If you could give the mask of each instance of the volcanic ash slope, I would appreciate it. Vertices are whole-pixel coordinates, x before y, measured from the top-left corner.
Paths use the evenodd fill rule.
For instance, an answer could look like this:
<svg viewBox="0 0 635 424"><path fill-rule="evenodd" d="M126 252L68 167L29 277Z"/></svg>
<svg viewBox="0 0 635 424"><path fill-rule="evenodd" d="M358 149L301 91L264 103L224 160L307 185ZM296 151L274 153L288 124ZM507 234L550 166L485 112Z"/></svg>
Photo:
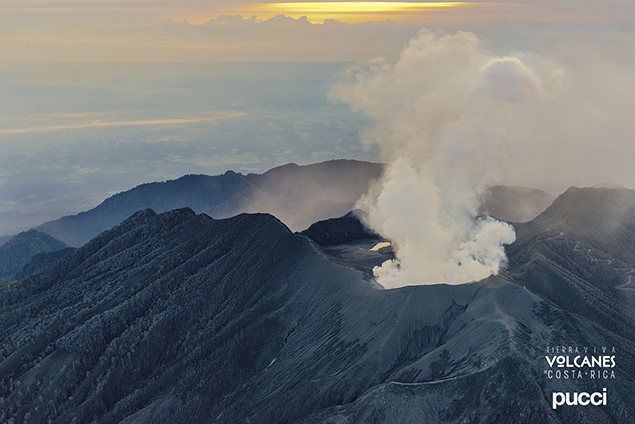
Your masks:
<svg viewBox="0 0 635 424"><path fill-rule="evenodd" d="M371 287L360 272L333 263L309 238L293 233L272 215L243 215L217 221L186 208L157 215L150 210L142 211L55 263L0 289L0 422L34 422L161 423L220 422L227 423L336 422L545 423L628 422L635 408L633 337L602 326L599 320L572 313L516 284L511 272L476 283L456 286L440 285L381 290ZM604 381L548 380L543 373L547 366L543 349L558 344L619 347L617 379ZM607 386L611 401L606 407L551 410L551 391L595 391Z"/></svg>

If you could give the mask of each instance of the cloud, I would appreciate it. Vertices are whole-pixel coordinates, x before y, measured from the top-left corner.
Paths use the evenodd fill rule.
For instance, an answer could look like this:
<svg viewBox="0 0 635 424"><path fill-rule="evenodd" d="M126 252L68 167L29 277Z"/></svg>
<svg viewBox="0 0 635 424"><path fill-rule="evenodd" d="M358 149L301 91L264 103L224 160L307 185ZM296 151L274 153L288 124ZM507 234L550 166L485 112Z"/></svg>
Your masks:
<svg viewBox="0 0 635 424"><path fill-rule="evenodd" d="M509 149L513 149L517 134L513 124L528 111L541 106L550 99L540 77L518 57L497 57L488 52L484 41L473 33L441 34L422 29L400 55L400 60L393 64L380 60L348 70L349 81L335 85L329 92L330 99L349 104L353 110L365 113L374 123L364 134L366 146L379 145L384 157L390 164L378 186L361 199L358 205L368 225L394 243L396 258L375 269L375 275L381 284L388 287L445 282L455 284L478 280L497 273L505 258L503 246L515 241L514 229L507 224L479 216L480 197L489 186L499 183ZM551 69L551 81L563 78L563 71ZM556 90L559 84L552 84L549 89Z"/></svg>
<svg viewBox="0 0 635 424"><path fill-rule="evenodd" d="M335 21L328 21L323 24L312 24L304 18L295 19L278 15L265 21L225 15L207 21L204 25L192 25L187 22L160 21L143 18L132 20L127 16L86 13L64 16L41 14L30 20L19 14L8 13L0 21L0 47L4 61L29 62L154 61L184 62L217 61L336 61L365 60L378 55L394 57L400 49L417 31L411 26L400 26L393 22L350 25Z"/></svg>
<svg viewBox="0 0 635 424"><path fill-rule="evenodd" d="M437 282L460 283L495 273L504 261L502 246L513 239L511 228L501 223L483 219L477 215L481 195L486 187L495 184L534 186L558 195L571 185L592 186L600 182L616 183L635 188L632 165L635 149L632 139L635 127L629 111L635 110L635 44L631 28L608 28L567 40L564 35L579 30L536 23L518 25L537 36L531 42L517 44L532 47L532 51L505 50L499 39L490 40L465 31L448 34L441 31L423 30L407 45L396 64L379 59L352 67L329 93L332 100L348 104L352 110L365 114L374 123L362 132L365 147L380 146L383 158L391 164L380 184L358 203L369 226L394 241L397 259L375 270L379 281L388 287ZM501 22L498 37L513 25Z"/></svg>
<svg viewBox="0 0 635 424"><path fill-rule="evenodd" d="M0 135L0 212L7 219L0 218L0 234L12 232L94 207L110 195L146 182L177 178L186 174L222 174L228 170L262 173L275 166L291 162L306 164L321 160L348 158L376 160L376 152L361 152L358 130L363 120L348 111L346 107L329 103L325 95L326 87L332 75L347 65L336 63L185 63L108 64L108 63L56 64L0 64L0 130L8 130ZM228 111L242 111L241 116L230 118Z"/></svg>
<svg viewBox="0 0 635 424"><path fill-rule="evenodd" d="M12 12L7 10L0 14L0 49L3 61L21 62L160 61L192 62L205 61L361 61L381 57L394 61L405 44L423 27L440 29L452 33L458 29L473 32L487 38L491 47L506 50L534 51L565 44L573 39L586 42L602 37L609 49L622 44L619 39L625 34L632 36L632 24L617 24L634 15L608 6L590 13L587 6L561 8L555 14L543 10L547 6L529 8L543 11L541 17L527 13L514 16L494 13L491 7L477 7L478 13L466 13L457 23L446 17L439 16L438 22L425 22L436 18L431 16L411 24L398 24L378 16L371 22L352 24L330 19L318 24L311 23L306 17L277 15L267 19L259 19L251 13L241 12L247 19L237 15L228 15L224 8L218 13L200 13L201 4L162 4L164 8L184 11L195 10L203 25L193 25L185 20L188 15L153 14L152 2L131 4L142 11L133 13L82 11L59 13L51 11ZM584 11L583 21L594 25L549 23L554 16L576 16ZM496 3L515 11L520 5ZM121 3L110 3L108 7L123 7ZM57 10L58 5L51 3L51 10ZM95 1L90 7L105 4ZM602 17L600 24L594 17ZM635 3L630 8L635 14ZM500 20L505 17L513 21Z"/></svg>
<svg viewBox="0 0 635 424"><path fill-rule="evenodd" d="M480 0L459 3L450 8L446 3L422 2L313 2L309 1L293 2L263 2L214 0L204 1L191 0L185 1L136 0L124 2L117 0L77 0L59 1L37 0L4 0L0 6L0 11L4 13L15 12L25 13L72 14L84 13L132 15L137 19L145 17L202 23L224 14L256 15L260 20L266 20L280 13L297 18L306 15L311 22L321 22L326 18L338 19L349 23L358 22L392 20L402 23L453 22L483 22L489 19L502 19L531 21L536 20L555 22L604 22L629 21L635 10L631 0L579 0L573 3L560 4L545 0L506 0L495 2Z"/></svg>
<svg viewBox="0 0 635 424"><path fill-rule="evenodd" d="M545 95L540 78L535 75L532 70L527 67L516 57L507 57L503 58L494 58L486 65L481 70L481 77L477 84L477 91L483 93L490 95L494 100L512 103L516 103L531 100L541 100ZM564 76L564 71L560 69L552 71L551 79L556 80L561 80Z"/></svg>

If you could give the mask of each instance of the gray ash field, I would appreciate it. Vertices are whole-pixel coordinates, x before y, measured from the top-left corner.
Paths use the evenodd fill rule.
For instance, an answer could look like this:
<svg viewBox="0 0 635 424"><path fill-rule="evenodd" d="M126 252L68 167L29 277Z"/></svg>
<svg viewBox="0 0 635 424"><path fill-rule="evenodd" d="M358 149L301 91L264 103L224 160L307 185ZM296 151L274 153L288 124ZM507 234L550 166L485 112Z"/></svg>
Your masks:
<svg viewBox="0 0 635 424"><path fill-rule="evenodd" d="M350 221L317 225L309 236L292 232L271 214L244 214L219 221L185 208L160 214L144 209L77 249L66 249L60 258L42 259L0 288L0 422L63 423L503 423L635 423L635 340L634 261L635 192L623 189L570 189L532 222L516 225L518 240L508 248L508 267L497 276L472 284L415 286L383 291L370 281L368 255L350 253L377 243ZM615 347L615 378L599 379L547 378L546 349L557 346ZM607 406L551 408L551 392L600 392L604 387L609 394ZM321 227L346 232L346 222L352 227L347 235L328 245L313 242Z"/></svg>

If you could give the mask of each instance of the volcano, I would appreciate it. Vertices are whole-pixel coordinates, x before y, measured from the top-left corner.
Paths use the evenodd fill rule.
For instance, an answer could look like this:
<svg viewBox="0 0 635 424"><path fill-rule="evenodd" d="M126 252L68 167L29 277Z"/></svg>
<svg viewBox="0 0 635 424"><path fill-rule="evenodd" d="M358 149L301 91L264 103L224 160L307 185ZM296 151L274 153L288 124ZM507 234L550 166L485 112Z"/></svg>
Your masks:
<svg viewBox="0 0 635 424"><path fill-rule="evenodd" d="M498 275L470 284L413 286L383 291L352 255L343 261L342 252L373 247L378 241L347 216L346 221L316 225L308 235L296 233L270 214L244 214L216 220L187 208L158 214L146 208L77 249L68 250L56 261L46 261L0 289L0 422L191 423L349 423L360 422L395 423L437 422L442 423L629 423L635 418L635 311L630 231L634 224L635 192L623 189L570 189L534 220L517 226L518 241L508 247L508 266ZM568 354L569 348L613 356L616 364L606 378L557 378L545 357ZM553 392L600 392L607 388L607 405L551 407ZM329 243L313 241L327 232Z"/></svg>

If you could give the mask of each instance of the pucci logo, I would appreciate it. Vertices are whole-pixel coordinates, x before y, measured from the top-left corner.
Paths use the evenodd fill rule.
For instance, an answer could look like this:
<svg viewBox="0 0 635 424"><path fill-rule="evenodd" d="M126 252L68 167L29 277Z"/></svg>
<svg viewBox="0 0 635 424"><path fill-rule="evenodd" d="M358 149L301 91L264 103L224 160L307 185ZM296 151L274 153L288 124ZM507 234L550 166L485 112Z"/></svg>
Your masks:
<svg viewBox="0 0 635 424"><path fill-rule="evenodd" d="M604 387L602 392L597 392L590 394L586 392L578 393L568 393L556 392L552 393L552 409L556 409L560 406L564 405L575 406L575 405L586 406L590 404L594 406L607 405L607 389Z"/></svg>

